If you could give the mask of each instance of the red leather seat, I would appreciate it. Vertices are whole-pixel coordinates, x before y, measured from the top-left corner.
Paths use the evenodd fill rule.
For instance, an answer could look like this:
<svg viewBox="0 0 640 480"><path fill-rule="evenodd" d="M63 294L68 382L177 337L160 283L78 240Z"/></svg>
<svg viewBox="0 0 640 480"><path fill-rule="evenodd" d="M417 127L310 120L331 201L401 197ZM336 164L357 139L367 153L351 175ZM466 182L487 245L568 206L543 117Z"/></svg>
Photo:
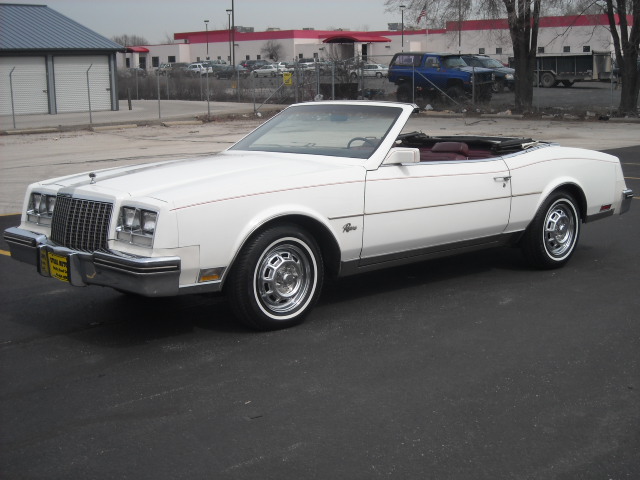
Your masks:
<svg viewBox="0 0 640 480"><path fill-rule="evenodd" d="M467 144L462 142L438 142L428 151L421 152L421 161L436 161L457 160L468 159L469 155L469 148Z"/></svg>

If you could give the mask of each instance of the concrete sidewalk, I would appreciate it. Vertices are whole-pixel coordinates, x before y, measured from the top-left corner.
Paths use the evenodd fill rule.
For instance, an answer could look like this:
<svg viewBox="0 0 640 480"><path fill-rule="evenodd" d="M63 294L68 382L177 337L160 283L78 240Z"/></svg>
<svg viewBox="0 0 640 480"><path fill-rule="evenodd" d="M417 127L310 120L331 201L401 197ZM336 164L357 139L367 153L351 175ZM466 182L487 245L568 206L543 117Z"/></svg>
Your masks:
<svg viewBox="0 0 640 480"><path fill-rule="evenodd" d="M0 132L5 133L21 133L25 130L86 128L109 125L128 124L148 125L171 121L189 120L199 118L206 118L208 112L212 118L233 115L254 115L254 108L263 113L284 108L284 105L267 104L262 106L258 103L215 102L197 101L169 100L136 100L132 102L132 109L128 110L128 101L120 101L120 110L92 112L91 117L88 112L64 113L53 115L46 114L16 115L15 120L15 130L13 124L14 118L10 115L0 116Z"/></svg>

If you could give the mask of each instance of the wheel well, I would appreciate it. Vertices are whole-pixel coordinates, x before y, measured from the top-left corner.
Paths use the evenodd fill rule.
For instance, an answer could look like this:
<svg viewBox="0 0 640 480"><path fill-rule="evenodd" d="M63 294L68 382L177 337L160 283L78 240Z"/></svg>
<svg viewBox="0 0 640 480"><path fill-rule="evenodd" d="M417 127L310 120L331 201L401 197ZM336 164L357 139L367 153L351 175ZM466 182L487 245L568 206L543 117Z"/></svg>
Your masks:
<svg viewBox="0 0 640 480"><path fill-rule="evenodd" d="M580 217L583 223L586 221L587 202L583 190L578 186L574 184L566 184L558 186L552 193L559 192L565 192L569 194L576 200L578 204Z"/></svg>
<svg viewBox="0 0 640 480"><path fill-rule="evenodd" d="M314 237L321 251L324 261L325 272L334 277L339 273L341 255L339 246L335 238L326 226L314 219L303 215L289 215L287 216L275 218L260 226L251 236L252 237L267 229L280 224L293 224L302 228Z"/></svg>

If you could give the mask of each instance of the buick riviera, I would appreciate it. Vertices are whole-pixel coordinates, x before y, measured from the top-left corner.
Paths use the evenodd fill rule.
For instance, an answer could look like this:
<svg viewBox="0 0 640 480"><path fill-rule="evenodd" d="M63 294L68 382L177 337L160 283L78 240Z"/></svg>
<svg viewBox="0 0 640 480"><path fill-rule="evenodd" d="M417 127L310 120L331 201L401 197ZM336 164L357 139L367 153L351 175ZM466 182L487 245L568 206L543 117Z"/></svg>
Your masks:
<svg viewBox="0 0 640 480"><path fill-rule="evenodd" d="M28 186L20 225L4 232L13 258L33 265L40 274L76 286L101 285L127 293L153 297L206 292L225 293L235 315L248 326L262 330L285 328L300 323L319 298L325 276L343 277L382 268L489 247L518 246L532 266L544 269L562 267L575 251L583 224L629 210L633 193L626 186L618 158L607 154L521 138L431 136L425 133L403 131L416 106L397 102L334 101L291 105L225 151L211 157L115 168L41 181Z"/></svg>

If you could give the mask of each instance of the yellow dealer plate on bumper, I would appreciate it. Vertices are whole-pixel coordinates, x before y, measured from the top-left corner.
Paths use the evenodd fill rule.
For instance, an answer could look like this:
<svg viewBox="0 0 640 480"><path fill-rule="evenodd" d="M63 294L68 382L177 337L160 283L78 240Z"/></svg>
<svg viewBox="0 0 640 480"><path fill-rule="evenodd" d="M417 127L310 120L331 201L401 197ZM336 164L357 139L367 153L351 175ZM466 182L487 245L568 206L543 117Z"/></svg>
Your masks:
<svg viewBox="0 0 640 480"><path fill-rule="evenodd" d="M48 258L49 270L51 277L52 277L65 282L69 282L68 262L68 258L64 256L48 252Z"/></svg>

